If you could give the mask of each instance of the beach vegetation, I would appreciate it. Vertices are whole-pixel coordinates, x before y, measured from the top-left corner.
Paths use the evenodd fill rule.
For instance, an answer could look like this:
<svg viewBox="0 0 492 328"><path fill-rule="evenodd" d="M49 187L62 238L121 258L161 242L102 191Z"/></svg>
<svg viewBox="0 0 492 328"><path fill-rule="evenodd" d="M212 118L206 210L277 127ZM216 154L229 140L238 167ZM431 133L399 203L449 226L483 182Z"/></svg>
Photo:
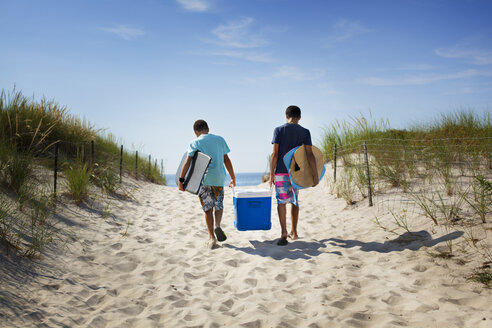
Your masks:
<svg viewBox="0 0 492 328"><path fill-rule="evenodd" d="M341 176L341 178L337 180L335 187L336 189L337 197L342 197L345 201L347 205L353 205L356 203L355 198L355 193L354 174L353 170L349 169Z"/></svg>
<svg viewBox="0 0 492 328"><path fill-rule="evenodd" d="M471 183L472 191L471 195L465 197L465 201L472 207L475 212L480 218L483 223L486 223L486 218L488 214L492 212L492 183L486 179L482 176L479 176Z"/></svg>
<svg viewBox="0 0 492 328"><path fill-rule="evenodd" d="M78 162L72 165L71 165L64 171L66 179L66 184L68 193L75 201L78 205L82 202L88 197L89 193L91 173L86 163Z"/></svg>
<svg viewBox="0 0 492 328"><path fill-rule="evenodd" d="M483 268L485 269L478 269L473 272L468 278L468 280L483 284L484 285L489 288L492 288L492 270Z"/></svg>
<svg viewBox="0 0 492 328"><path fill-rule="evenodd" d="M58 152L58 167L60 179L65 182L60 185L63 189L60 194L68 195L79 204L92 194L98 188L105 194L117 194L122 190L119 176L120 172L144 180L162 184L166 182L162 171L155 163L151 163L143 157L139 157L139 171L135 170L135 155L124 149L120 168L121 147L116 138L103 130L97 129L85 119L81 119L69 113L68 108L46 98L39 100L26 96L14 88L11 92L3 90L0 93L0 242L6 251L13 249L28 257L33 257L40 253L45 246L57 238L58 231L55 220L56 203L63 200L53 194L53 173L46 174L54 168L55 148ZM124 197L131 197L125 189Z"/></svg>
<svg viewBox="0 0 492 328"><path fill-rule="evenodd" d="M382 225L380 211L374 222L387 232L394 233L399 229L408 230L411 221L423 216L430 219L433 224L429 229L439 226L449 231L467 226L471 234L468 239L470 244L464 251L492 262L492 252L489 244L482 241L478 236L486 235L491 228L487 225L492 208L491 174L492 164L492 115L489 111L481 115L470 109L460 109L454 112L440 115L430 122L418 123L399 129L392 128L387 120L376 120L371 117L352 118L344 122L337 122L325 128L322 143L322 150L328 162L334 160L336 143L337 173L337 182L334 189L338 196L350 194L347 180L356 185L364 198L362 176L355 168L366 165L363 149L367 148L367 158L371 176L371 185L377 212L383 209L385 214L390 214L397 228L391 229ZM445 240L446 247L438 247L436 251L428 251L431 256L442 258L450 258L455 256L456 242L452 240Z"/></svg>

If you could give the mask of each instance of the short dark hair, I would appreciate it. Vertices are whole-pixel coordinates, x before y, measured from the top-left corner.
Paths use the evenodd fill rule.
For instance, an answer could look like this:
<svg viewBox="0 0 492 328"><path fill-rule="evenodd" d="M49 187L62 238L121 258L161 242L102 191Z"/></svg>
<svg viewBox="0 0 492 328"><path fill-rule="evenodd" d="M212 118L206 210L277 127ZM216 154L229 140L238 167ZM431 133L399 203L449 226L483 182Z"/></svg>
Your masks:
<svg viewBox="0 0 492 328"><path fill-rule="evenodd" d="M198 120L194 123L193 127L194 131L200 132L205 130L209 130L209 128L207 122L203 120Z"/></svg>
<svg viewBox="0 0 492 328"><path fill-rule="evenodd" d="M292 118L300 118L301 116L301 111L299 107L294 105L288 106L285 113L287 117Z"/></svg>

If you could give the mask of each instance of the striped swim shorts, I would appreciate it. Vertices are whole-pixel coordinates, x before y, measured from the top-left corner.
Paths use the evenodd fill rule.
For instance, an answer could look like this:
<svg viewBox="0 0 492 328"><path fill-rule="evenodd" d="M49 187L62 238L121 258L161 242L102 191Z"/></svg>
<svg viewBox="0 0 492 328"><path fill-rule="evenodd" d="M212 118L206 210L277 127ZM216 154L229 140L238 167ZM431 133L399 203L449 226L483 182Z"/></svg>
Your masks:
<svg viewBox="0 0 492 328"><path fill-rule="evenodd" d="M298 207L298 202L297 202L299 190L296 189L292 186L289 175L286 173L279 173L275 175L275 182L276 194L277 204L284 204L291 203Z"/></svg>

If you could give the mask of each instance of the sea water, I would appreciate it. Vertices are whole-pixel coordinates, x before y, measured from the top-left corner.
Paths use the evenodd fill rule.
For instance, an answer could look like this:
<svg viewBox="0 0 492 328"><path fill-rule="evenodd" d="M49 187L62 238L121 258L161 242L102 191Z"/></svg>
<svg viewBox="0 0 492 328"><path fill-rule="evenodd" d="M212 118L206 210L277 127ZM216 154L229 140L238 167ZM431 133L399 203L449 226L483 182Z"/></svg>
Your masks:
<svg viewBox="0 0 492 328"><path fill-rule="evenodd" d="M261 172L257 173L236 173L236 185L239 186L253 186L258 185L262 183L262 178L265 174L264 172ZM167 174L165 175L166 179L166 185L172 187L177 187L176 183L175 182L175 175L173 174ZM230 183L230 177L228 174L227 177L226 181Z"/></svg>

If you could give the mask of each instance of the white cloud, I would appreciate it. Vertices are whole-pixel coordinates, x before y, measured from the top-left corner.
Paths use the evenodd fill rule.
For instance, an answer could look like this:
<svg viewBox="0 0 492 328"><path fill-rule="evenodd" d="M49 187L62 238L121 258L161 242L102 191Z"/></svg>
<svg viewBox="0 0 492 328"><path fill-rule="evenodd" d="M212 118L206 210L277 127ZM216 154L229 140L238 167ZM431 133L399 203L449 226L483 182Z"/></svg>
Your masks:
<svg viewBox="0 0 492 328"><path fill-rule="evenodd" d="M253 18L245 17L246 18L223 25L220 25L211 32L217 37L217 40L212 42L224 47L235 48L256 48L268 45L268 42L259 35L251 32L251 28L254 21Z"/></svg>
<svg viewBox="0 0 492 328"><path fill-rule="evenodd" d="M283 66L279 68L276 71L273 76L276 78L285 78L298 81L316 80L320 79L325 76L325 71L321 69L302 70L296 67L290 66Z"/></svg>
<svg viewBox="0 0 492 328"><path fill-rule="evenodd" d="M209 55L228 57L254 62L271 62L273 61L270 54L258 50L256 49L268 46L269 42L262 37L260 32L254 31L254 18L246 17L239 20L229 22L225 24L221 24L210 32L214 35L214 39L204 39L201 41L214 45L218 49L208 52Z"/></svg>
<svg viewBox="0 0 492 328"><path fill-rule="evenodd" d="M435 50L435 53L439 56L446 58L459 59L464 59L469 62L473 64L480 65L487 65L492 64L492 50L465 49L458 47L454 48L440 48Z"/></svg>
<svg viewBox="0 0 492 328"><path fill-rule="evenodd" d="M145 34L143 30L136 28L129 27L125 25L116 25L112 27L104 27L100 29L104 31L115 35L123 39L127 40L131 40Z"/></svg>
<svg viewBox="0 0 492 328"><path fill-rule="evenodd" d="M241 51L233 51L230 50L226 51L220 51L211 53L212 55L219 56L229 57L241 59L252 62L264 62L264 63L273 61L270 56L269 54L265 53Z"/></svg>
<svg viewBox="0 0 492 328"><path fill-rule="evenodd" d="M333 26L332 32L329 36L327 40L327 46L333 46L334 44L349 40L359 35L369 33L373 31L357 22L344 19L339 19Z"/></svg>
<svg viewBox="0 0 492 328"><path fill-rule="evenodd" d="M207 1L203 0L177 0L177 1L183 8L187 10L194 11L203 12L209 9L210 5Z"/></svg>
<svg viewBox="0 0 492 328"><path fill-rule="evenodd" d="M397 68L398 70L411 71L426 71L434 69L434 66L426 64L412 64L403 66Z"/></svg>
<svg viewBox="0 0 492 328"><path fill-rule="evenodd" d="M298 67L292 66L281 66L269 74L266 74L254 77L243 78L243 81L248 84L259 85L267 84L270 85L274 82L277 83L278 80L282 80L290 82L295 81L315 81L317 87L324 90L329 93L338 93L332 87L325 83L322 80L325 75L325 71L322 69L303 69Z"/></svg>
<svg viewBox="0 0 492 328"><path fill-rule="evenodd" d="M446 80L450 80L463 79L470 78L478 76L492 76L492 72L485 72L471 69L459 72L447 74L433 74L410 76L399 78L389 78L371 77L361 78L356 81L360 83L375 86L392 86L415 85L423 85L435 82Z"/></svg>

